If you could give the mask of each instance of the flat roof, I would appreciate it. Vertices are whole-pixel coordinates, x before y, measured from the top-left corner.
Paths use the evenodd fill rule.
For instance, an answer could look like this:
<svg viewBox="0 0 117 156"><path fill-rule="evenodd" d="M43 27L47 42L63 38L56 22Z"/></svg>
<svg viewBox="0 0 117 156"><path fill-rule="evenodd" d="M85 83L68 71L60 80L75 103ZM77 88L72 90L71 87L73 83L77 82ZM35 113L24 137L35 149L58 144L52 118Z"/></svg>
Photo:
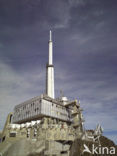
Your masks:
<svg viewBox="0 0 117 156"><path fill-rule="evenodd" d="M62 104L63 103L59 101L48 96L44 94L39 95L41 96L37 96L28 100L24 101L24 102L19 104L15 106L15 109L20 108L22 106L24 106L28 104L29 103L31 103L35 101L35 100L39 100L42 99L58 104L56 105L60 105L66 107Z"/></svg>

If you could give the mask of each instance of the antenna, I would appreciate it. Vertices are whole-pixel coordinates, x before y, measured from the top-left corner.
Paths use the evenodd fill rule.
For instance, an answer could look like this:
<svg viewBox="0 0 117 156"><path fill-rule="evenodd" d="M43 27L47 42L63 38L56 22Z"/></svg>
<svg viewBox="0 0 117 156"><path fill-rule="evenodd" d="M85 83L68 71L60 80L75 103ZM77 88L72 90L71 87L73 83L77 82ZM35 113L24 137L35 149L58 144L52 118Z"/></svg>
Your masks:
<svg viewBox="0 0 117 156"><path fill-rule="evenodd" d="M64 97L64 95L63 90L60 90L60 97Z"/></svg>
<svg viewBox="0 0 117 156"><path fill-rule="evenodd" d="M46 94L50 97L54 99L55 98L54 83L54 72L53 57L53 48L52 37L52 33L50 29L49 36L49 43L48 41L49 47L48 62L46 73Z"/></svg>
<svg viewBox="0 0 117 156"><path fill-rule="evenodd" d="M52 41L52 33L50 29L50 40L48 41Z"/></svg>

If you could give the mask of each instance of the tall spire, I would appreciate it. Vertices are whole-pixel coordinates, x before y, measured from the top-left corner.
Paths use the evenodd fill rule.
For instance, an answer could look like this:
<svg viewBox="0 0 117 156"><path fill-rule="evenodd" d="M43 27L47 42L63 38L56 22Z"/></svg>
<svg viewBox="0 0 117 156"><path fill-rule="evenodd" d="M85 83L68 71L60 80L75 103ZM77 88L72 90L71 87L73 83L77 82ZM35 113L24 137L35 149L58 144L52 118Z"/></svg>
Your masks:
<svg viewBox="0 0 117 156"><path fill-rule="evenodd" d="M52 37L52 33L50 29L50 33L49 36L50 34L49 43L49 57L48 64L51 65L53 64L53 46Z"/></svg>
<svg viewBox="0 0 117 156"><path fill-rule="evenodd" d="M54 73L53 58L53 46L52 37L52 33L50 29L49 38L49 43L48 41L49 45L49 54L47 67L46 74L46 94L50 97L54 99L55 98L54 85Z"/></svg>
<svg viewBox="0 0 117 156"><path fill-rule="evenodd" d="M50 29L50 40L48 41L52 41L52 33Z"/></svg>

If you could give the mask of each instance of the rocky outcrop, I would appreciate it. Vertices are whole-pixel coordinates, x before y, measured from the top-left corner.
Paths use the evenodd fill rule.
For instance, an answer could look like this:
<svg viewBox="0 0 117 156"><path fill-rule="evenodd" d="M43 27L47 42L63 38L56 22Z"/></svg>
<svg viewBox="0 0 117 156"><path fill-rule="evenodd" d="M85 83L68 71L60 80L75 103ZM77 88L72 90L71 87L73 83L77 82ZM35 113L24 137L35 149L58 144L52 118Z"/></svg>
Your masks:
<svg viewBox="0 0 117 156"><path fill-rule="evenodd" d="M70 156L98 156L96 155L101 156L108 156L106 155L111 156L117 156L117 145L115 145L115 143L111 140L104 136L101 136L100 139L100 145L97 143L95 143L87 141L83 141L79 139L75 140L72 145L70 151ZM107 154L106 148L104 151L104 154L102 154L103 147L107 147L110 151L111 147L114 147L115 149L115 154ZM92 146L94 143L94 147L98 147L96 150L98 154L97 155L95 151L93 155L92 150ZM92 153L86 152L83 153L84 148L85 150L84 143L86 146L91 152Z"/></svg>
<svg viewBox="0 0 117 156"><path fill-rule="evenodd" d="M70 148L70 150L69 155L72 156L105 156L116 156L117 154L117 147L114 142L103 136L101 136L100 139L100 144L87 141L79 140L81 139L76 139L72 144ZM2 156L44 156L45 151L47 151L47 142L44 140L40 140L38 141L30 139L29 140L25 139L19 139L21 140L10 141L4 142L4 143L0 145L3 150L2 151ZM107 147L109 150L112 147L114 147L116 151L116 153L114 154L108 154L107 155L106 150L104 154L99 154L99 152L97 149L98 154L94 153L94 154L86 152L83 153L84 147L84 143L86 146L91 152L93 143L95 147L99 147L101 151L102 146L103 147ZM58 151L59 147L59 143L57 143L57 146L56 148ZM61 152L60 155L63 156L66 154ZM52 147L50 149L54 151L53 144Z"/></svg>

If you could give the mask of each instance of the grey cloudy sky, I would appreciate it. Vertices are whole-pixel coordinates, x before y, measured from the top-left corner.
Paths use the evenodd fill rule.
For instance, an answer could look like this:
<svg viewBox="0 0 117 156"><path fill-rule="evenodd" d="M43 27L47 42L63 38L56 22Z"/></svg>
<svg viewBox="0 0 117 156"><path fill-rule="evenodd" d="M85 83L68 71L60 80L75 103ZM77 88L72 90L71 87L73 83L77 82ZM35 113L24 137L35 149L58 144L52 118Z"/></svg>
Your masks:
<svg viewBox="0 0 117 156"><path fill-rule="evenodd" d="M49 30L51 29L53 33L54 51L55 79L56 97L58 97L61 89L64 93L69 99L79 98L81 102L81 107L84 109L85 127L89 129L95 128L96 123L100 123L104 129L104 135L112 139L117 143L117 123L116 125L117 117L117 17L117 0L19 0L0 0L0 129L2 130L8 113L11 112L16 104L45 92L45 66L48 59L48 48Z"/></svg>

